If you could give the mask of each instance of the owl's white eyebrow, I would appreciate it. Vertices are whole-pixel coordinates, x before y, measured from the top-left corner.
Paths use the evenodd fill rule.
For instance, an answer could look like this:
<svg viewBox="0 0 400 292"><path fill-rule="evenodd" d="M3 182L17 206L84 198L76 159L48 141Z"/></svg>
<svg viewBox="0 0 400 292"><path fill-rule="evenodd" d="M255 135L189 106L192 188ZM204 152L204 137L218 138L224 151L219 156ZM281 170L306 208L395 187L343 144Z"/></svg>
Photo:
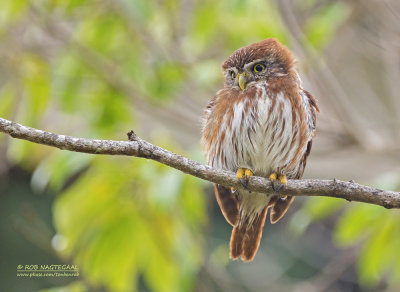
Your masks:
<svg viewBox="0 0 400 292"><path fill-rule="evenodd" d="M261 59L257 59L249 63L244 66L244 69L246 69L253 66L255 64L261 62L265 62L265 58L259 58ZM227 72L234 71L236 75L238 73L238 69L235 67L230 67L226 69L225 68L225 72Z"/></svg>
<svg viewBox="0 0 400 292"><path fill-rule="evenodd" d="M250 63L246 64L244 67L244 69L246 69L253 66L254 64L259 63L263 61L265 62L265 58L259 58L261 59L257 59L255 60Z"/></svg>

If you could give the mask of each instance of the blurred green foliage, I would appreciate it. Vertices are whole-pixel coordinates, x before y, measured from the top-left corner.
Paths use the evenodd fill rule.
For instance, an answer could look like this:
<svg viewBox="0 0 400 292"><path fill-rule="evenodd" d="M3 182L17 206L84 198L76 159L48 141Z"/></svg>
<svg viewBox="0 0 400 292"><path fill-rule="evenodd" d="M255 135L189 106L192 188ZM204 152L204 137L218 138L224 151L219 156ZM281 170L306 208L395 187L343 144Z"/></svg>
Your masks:
<svg viewBox="0 0 400 292"><path fill-rule="evenodd" d="M307 37L310 43L316 48L320 50L324 48L332 38L335 34L335 32L343 22L348 16L350 12L348 6L344 2L336 1L327 7L326 7L313 17L308 20L304 27L304 33Z"/></svg>
<svg viewBox="0 0 400 292"><path fill-rule="evenodd" d="M171 291L188 290L193 283L193 278L202 258L200 229L205 220L204 194L193 177L178 174L165 166L141 160L125 161L121 158L117 159L103 157L94 159L90 168L59 198L54 206L55 226L67 243L60 252L67 258L73 255L75 263L79 265L87 279L94 283L100 283L112 291L129 291L132 285L136 286L140 274L152 291ZM155 179L159 182L154 184Z"/></svg>
<svg viewBox="0 0 400 292"><path fill-rule="evenodd" d="M336 213L340 210L341 213L335 227L333 235L333 240L338 247L345 248L353 246L359 247L359 257L357 266L360 283L366 286L371 287L375 286L385 277L389 278L389 284L395 287L400 281L400 255L397 251L400 244L400 227L398 223L400 219L400 212L397 210L387 210L382 207L368 204L353 203L349 205L343 200L332 198L315 198L308 199L304 207L295 214L291 221L292 228L299 235L303 234L309 224L316 221L321 220ZM377 178L375 182L369 183L374 186L383 189L400 190L400 178L398 174L392 173L388 173Z"/></svg>
<svg viewBox="0 0 400 292"><path fill-rule="evenodd" d="M71 135L109 139L120 139L126 131L139 125L136 111L147 110L145 104L155 107L170 102L187 87L208 96L208 90L221 82L219 70L222 59L218 56L228 56L235 48L269 37L274 37L287 44L288 37L272 3L264 0L184 1L113 0L103 1L92 0L48 1L3 0L0 5L0 42L9 44L1 65L2 81L0 88L0 116L31 126ZM38 192L48 188L60 192L53 209L54 222L57 232L54 247L65 260L74 262L81 269L82 279L71 283L64 291L85 291L89 282L93 287L101 286L110 291L136 291L142 281L150 291L189 291L194 287L197 274L204 260L203 255L202 229L207 222L205 196L198 180L156 163L137 159L92 156L60 151L18 140L11 140L7 155L9 160L32 172L32 188ZM375 284L387 269L393 269L393 279L400 279L400 259L396 251L399 244L398 212L386 213L383 209L365 205L355 205L347 209L339 220L333 239L343 247L363 242L359 263L360 280L366 284ZM333 3L307 21L305 33L311 43L320 50L324 47L348 12L345 3ZM293 225L300 235L312 221L319 220L343 207L342 201L318 198L309 200L306 206L294 216L297 223ZM185 154L176 144L168 143L167 148ZM18 33L20 27L24 27L22 37ZM61 291L57 287L45 291ZM156 137L153 142L163 144ZM151 116L151 110L143 113Z"/></svg>
<svg viewBox="0 0 400 292"><path fill-rule="evenodd" d="M334 238L338 245L343 247L347 247L361 243L360 256L358 263L358 269L361 282L369 286L373 286L379 283L379 282L386 273L392 280L393 284L400 281L400 256L397 249L400 245L400 228L398 224L400 217L400 212L388 212L381 207L366 205L360 205L347 210L340 218L336 227Z"/></svg>

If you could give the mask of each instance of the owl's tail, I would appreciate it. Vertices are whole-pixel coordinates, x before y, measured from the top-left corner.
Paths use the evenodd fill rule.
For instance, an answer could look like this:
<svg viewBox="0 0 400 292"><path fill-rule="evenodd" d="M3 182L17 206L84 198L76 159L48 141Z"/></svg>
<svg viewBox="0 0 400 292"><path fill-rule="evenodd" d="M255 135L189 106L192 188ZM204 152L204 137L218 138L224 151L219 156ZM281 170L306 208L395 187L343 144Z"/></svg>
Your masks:
<svg viewBox="0 0 400 292"><path fill-rule="evenodd" d="M240 216L239 222L234 226L231 237L230 244L230 257L233 259L237 259L241 257L244 262L248 262L252 260L257 252L261 240L263 228L265 222L268 209L271 207L270 222L275 223L281 219L284 215L295 198L291 196L280 197L278 196L274 196L265 208L250 221L250 216Z"/></svg>
<svg viewBox="0 0 400 292"><path fill-rule="evenodd" d="M258 249L262 235L263 228L265 221L267 213L267 207L265 207L250 223L248 217L242 221L240 219L239 223L233 229L230 242L230 257L233 259L237 259L241 257L243 261L247 262L251 261L254 257Z"/></svg>

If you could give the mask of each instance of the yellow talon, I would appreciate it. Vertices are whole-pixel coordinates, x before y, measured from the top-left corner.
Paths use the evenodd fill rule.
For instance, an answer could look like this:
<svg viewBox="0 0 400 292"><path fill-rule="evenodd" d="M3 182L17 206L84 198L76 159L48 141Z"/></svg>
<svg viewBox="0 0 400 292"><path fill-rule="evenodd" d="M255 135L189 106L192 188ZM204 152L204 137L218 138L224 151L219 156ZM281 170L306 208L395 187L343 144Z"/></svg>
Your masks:
<svg viewBox="0 0 400 292"><path fill-rule="evenodd" d="M245 173L245 170L243 168L239 168L237 171L236 175L238 180L242 179Z"/></svg>
<svg viewBox="0 0 400 292"><path fill-rule="evenodd" d="M277 179L277 174L276 173L272 173L269 177L270 180L273 181Z"/></svg>
<svg viewBox="0 0 400 292"><path fill-rule="evenodd" d="M286 175L280 175L278 178L282 184L287 184L287 179Z"/></svg>
<svg viewBox="0 0 400 292"><path fill-rule="evenodd" d="M237 178L243 186L243 187L247 188L247 186L249 182L250 178L253 174L253 173L250 169L242 168L238 168L237 172L236 174Z"/></svg>
<svg viewBox="0 0 400 292"><path fill-rule="evenodd" d="M287 179L286 175L282 174L278 176L277 173L272 173L269 177L270 182L271 180L271 185L274 191L279 192L287 183ZM281 183L277 183L278 180Z"/></svg>
<svg viewBox="0 0 400 292"><path fill-rule="evenodd" d="M253 173L250 169L246 169L245 171L245 175L248 180L253 174Z"/></svg>

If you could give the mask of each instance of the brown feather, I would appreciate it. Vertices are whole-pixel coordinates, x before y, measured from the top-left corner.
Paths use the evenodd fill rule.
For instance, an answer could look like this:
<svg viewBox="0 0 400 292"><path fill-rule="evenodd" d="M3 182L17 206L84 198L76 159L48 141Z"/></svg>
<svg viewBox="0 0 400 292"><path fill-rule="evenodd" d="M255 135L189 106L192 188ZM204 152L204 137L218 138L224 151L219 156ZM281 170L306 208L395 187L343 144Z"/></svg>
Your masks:
<svg viewBox="0 0 400 292"><path fill-rule="evenodd" d="M231 67L242 67L246 64L256 59L264 58L265 56L269 56L270 59L280 67L287 71L293 67L295 62L292 54L286 47L281 44L275 39L270 38L261 41L239 49L234 52L222 65L222 67L224 70Z"/></svg>
<svg viewBox="0 0 400 292"><path fill-rule="evenodd" d="M241 257L243 261L247 262L252 261L259 247L262 236L263 227L265 222L268 207L265 207L262 211L254 220L250 225L247 220L234 227L232 233L230 244L230 257L233 259L237 259Z"/></svg>
<svg viewBox="0 0 400 292"><path fill-rule="evenodd" d="M268 177L271 173L286 175L288 179L298 179L302 177L312 144L311 139L315 133L316 114L319 110L316 99L307 91L301 88L301 82L296 70L294 57L287 48L274 39L267 39L239 49L232 54L222 65L225 78L224 88L219 91L206 107L203 128L202 144L207 157L208 165L236 172L240 168L249 168L258 176ZM260 243L263 227L267 213L267 209L271 207L270 222L275 223L282 218L295 198L276 195L271 197L260 194L239 191L233 195L229 188L215 185L215 193L218 204L226 220L234 226L231 237L231 258L249 261L253 259ZM246 74L247 82L244 89L238 85L238 74ZM253 66L259 62L264 66L265 70L256 73Z"/></svg>
<svg viewBox="0 0 400 292"><path fill-rule="evenodd" d="M246 235L243 241L242 253L242 257L243 261L247 262L252 261L259 247L260 242L262 237L263 228L265 221L267 213L267 207L265 207L260 215L258 216L247 230Z"/></svg>
<svg viewBox="0 0 400 292"><path fill-rule="evenodd" d="M273 224L279 221L285 214L293 201L295 197L293 196L288 196L284 197L279 197L277 201L273 204L270 215L270 222Z"/></svg>
<svg viewBox="0 0 400 292"><path fill-rule="evenodd" d="M230 243L230 255L231 259L237 259L241 257L243 247L242 242L246 232L245 227L242 225L238 225L233 228Z"/></svg>
<svg viewBox="0 0 400 292"><path fill-rule="evenodd" d="M238 201L235 196L231 191L229 188L224 187L220 185L214 184L214 188L216 199L221 210L224 216L228 223L229 223L233 226L237 226L239 219L239 205Z"/></svg>

